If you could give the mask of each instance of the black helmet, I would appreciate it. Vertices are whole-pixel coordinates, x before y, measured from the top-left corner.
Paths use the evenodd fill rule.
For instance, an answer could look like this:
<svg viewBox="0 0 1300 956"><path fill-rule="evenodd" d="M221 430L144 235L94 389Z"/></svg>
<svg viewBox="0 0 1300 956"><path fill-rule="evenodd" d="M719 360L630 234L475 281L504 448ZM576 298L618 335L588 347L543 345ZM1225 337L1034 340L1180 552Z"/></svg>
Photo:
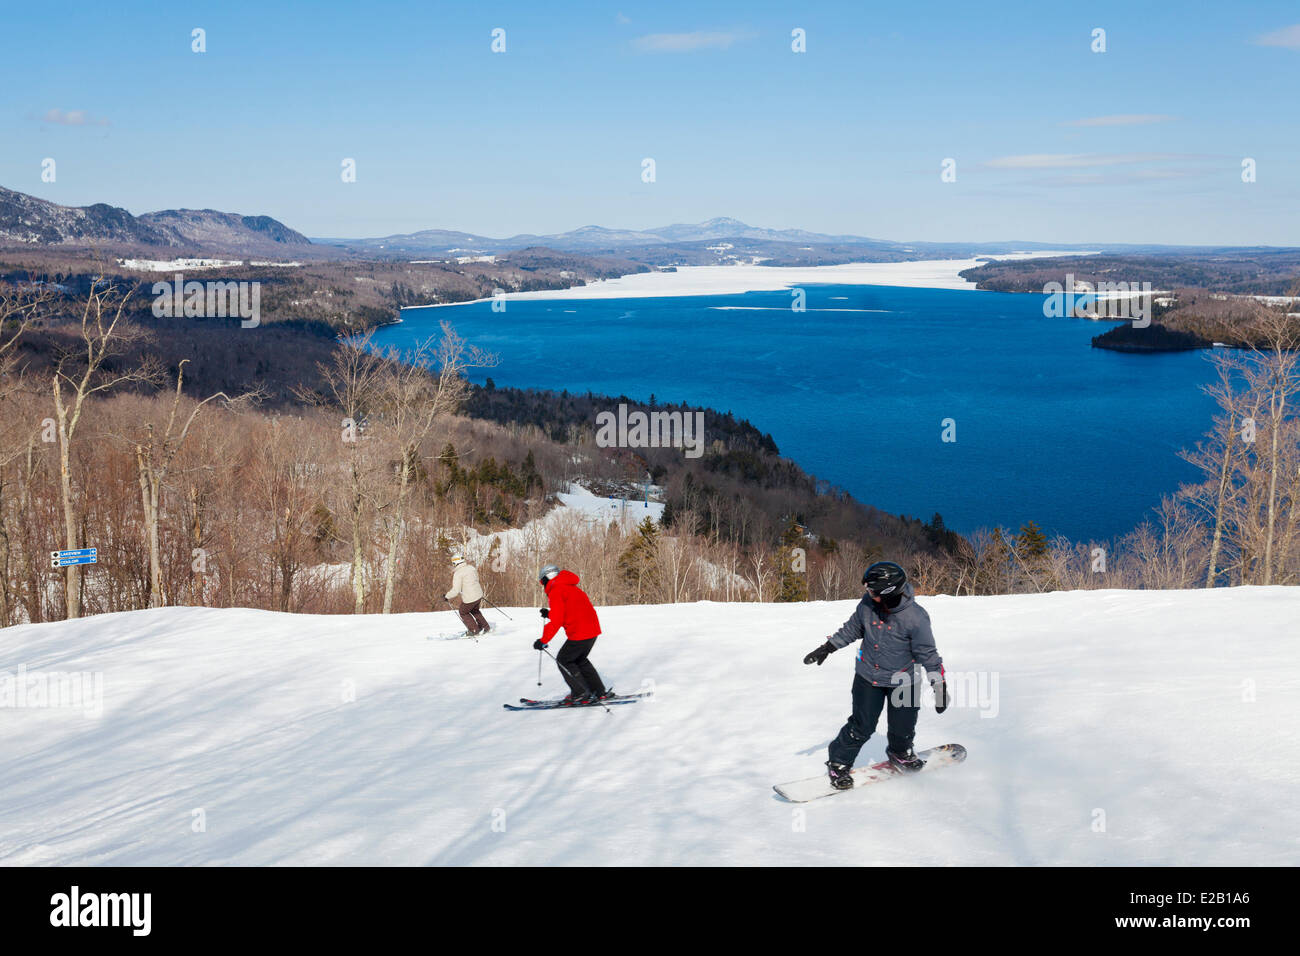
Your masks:
<svg viewBox="0 0 1300 956"><path fill-rule="evenodd" d="M903 568L894 562L883 561L874 563L867 568L863 575L862 582L870 594L877 597L883 597L900 592L907 581L907 576Z"/></svg>

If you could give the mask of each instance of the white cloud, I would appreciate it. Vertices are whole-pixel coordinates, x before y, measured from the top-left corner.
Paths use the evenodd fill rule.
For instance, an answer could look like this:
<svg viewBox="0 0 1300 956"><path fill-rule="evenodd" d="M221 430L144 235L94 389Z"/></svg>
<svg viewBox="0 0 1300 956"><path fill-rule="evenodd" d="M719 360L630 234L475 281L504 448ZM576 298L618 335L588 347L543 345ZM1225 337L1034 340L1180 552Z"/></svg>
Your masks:
<svg viewBox="0 0 1300 956"><path fill-rule="evenodd" d="M1072 169L1111 166L1180 159L1177 154L1151 153L1095 154L1028 154L998 157L983 163L985 167L1011 169Z"/></svg>
<svg viewBox="0 0 1300 956"><path fill-rule="evenodd" d="M1300 49L1300 24L1295 24L1257 37L1253 42L1259 45L1283 47L1293 49Z"/></svg>
<svg viewBox="0 0 1300 956"><path fill-rule="evenodd" d="M695 31L684 33L664 33L643 35L634 41L635 47L643 52L658 53L691 52L708 49L726 49L738 42L748 39L752 35L733 32L717 32Z"/></svg>
<svg viewBox="0 0 1300 956"><path fill-rule="evenodd" d="M1175 117L1162 114L1117 114L1113 115L1086 118L1064 122L1059 125L1074 127L1106 127L1147 125L1169 121Z"/></svg>
<svg viewBox="0 0 1300 956"><path fill-rule="evenodd" d="M105 126L110 125L106 119L91 117L86 111L80 110L65 111L55 108L47 111L42 118L42 122L70 126L83 126L90 125Z"/></svg>
<svg viewBox="0 0 1300 956"><path fill-rule="evenodd" d="M1066 186L1112 186L1130 184L1146 184L1181 181L1201 178L1213 173L1200 168L1180 169L1165 167L1143 169L1111 170L1104 172L1067 172L1051 174L1033 181L1033 185L1049 187Z"/></svg>

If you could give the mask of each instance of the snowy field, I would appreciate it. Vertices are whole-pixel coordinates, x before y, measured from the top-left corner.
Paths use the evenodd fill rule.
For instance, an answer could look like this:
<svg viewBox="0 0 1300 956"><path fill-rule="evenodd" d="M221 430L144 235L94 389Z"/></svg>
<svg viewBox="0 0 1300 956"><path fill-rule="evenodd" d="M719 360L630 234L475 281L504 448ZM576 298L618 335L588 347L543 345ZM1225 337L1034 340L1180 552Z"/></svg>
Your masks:
<svg viewBox="0 0 1300 956"><path fill-rule="evenodd" d="M570 288L504 294L507 300L636 298L738 294L753 291L773 291L810 284L871 285L959 290L977 290L977 284L961 277L959 273L990 260L1015 260L1066 255L1086 255L1092 253L1041 251L962 259L854 263L826 266L790 267L771 267L759 265L683 266L672 272L657 271L633 274ZM440 306L464 305L468 303L436 303Z"/></svg>
<svg viewBox="0 0 1300 956"><path fill-rule="evenodd" d="M795 807L773 795L771 784L821 773L825 747L848 713L853 652L839 652L819 669L800 660L849 614L852 602L793 605L705 604L600 609L605 632L592 657L607 681L626 692L652 682L655 699L602 710L506 712L501 703L563 690L550 662L537 688L536 611L508 608L515 622L480 642L425 640L454 626L451 613L355 617L293 616L261 611L167 608L0 631L0 776L0 864L924 864L1300 864L1300 587L1186 592L1083 592L988 598L924 598L958 699L945 715L922 711L916 747L959 741L970 750L967 763ZM76 670L102 678L102 699L89 694L82 708L33 706L42 676ZM27 706L17 707L15 673L25 667ZM860 762L882 757L884 741L870 740Z"/></svg>

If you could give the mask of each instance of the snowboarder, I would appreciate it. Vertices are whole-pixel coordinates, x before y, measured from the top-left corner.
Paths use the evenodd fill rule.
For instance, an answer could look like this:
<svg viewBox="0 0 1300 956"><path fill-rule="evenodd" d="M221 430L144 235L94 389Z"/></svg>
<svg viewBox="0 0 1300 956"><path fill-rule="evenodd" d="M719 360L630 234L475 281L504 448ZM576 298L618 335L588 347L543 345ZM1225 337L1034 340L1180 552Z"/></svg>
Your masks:
<svg viewBox="0 0 1300 956"><path fill-rule="evenodd" d="M476 567L465 559L462 553L457 551L452 553L451 560L454 570L450 590L446 593L445 597L457 611L466 629L466 635L475 636L490 631L490 625L480 609L483 593Z"/></svg>
<svg viewBox="0 0 1300 956"><path fill-rule="evenodd" d="M853 787L852 767L861 748L875 731L882 709L887 708L887 759L902 772L916 772L924 765L912 749L919 708L920 667L924 668L936 694L936 712L943 713L949 704L942 662L934 641L928 615L914 600L914 591L903 568L892 562L876 562L865 570L862 581L867 591L848 621L821 646L804 657L804 664L822 664L830 653L861 639L852 689L853 712L829 747L827 765L831 786L841 790Z"/></svg>
<svg viewBox="0 0 1300 956"><path fill-rule="evenodd" d="M541 638L532 646L540 652L563 626L567 638L555 659L571 692L564 699L567 704L589 703L608 698L612 694L605 687L598 673L588 658L601 631L597 614L588 596L578 586L581 579L573 573L550 563L539 570L538 581L548 597L549 608L540 608L541 617L546 620Z"/></svg>

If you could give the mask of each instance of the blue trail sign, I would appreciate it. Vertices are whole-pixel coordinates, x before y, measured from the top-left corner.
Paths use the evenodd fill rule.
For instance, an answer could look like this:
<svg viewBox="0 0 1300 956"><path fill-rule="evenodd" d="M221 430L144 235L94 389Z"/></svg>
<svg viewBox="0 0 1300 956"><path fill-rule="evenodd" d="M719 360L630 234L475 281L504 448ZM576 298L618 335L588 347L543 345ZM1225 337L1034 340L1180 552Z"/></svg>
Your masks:
<svg viewBox="0 0 1300 956"><path fill-rule="evenodd" d="M97 548L92 548L71 550L51 551L51 567L56 568L97 563Z"/></svg>

